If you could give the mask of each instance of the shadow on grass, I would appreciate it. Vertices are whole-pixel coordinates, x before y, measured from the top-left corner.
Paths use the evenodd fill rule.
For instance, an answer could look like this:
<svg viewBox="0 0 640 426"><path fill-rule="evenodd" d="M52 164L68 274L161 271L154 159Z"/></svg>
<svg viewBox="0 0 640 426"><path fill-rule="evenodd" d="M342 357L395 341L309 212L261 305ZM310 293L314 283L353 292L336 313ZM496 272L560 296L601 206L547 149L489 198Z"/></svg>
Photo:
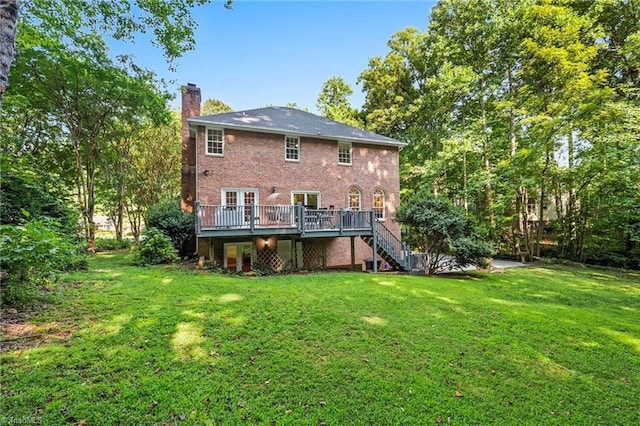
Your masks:
<svg viewBox="0 0 640 426"><path fill-rule="evenodd" d="M428 278L402 275L386 276L353 273L247 279L205 274L179 268L136 268L128 265L126 256L101 257L92 260L92 270L68 277L83 284L72 289L61 304L40 317L41 323L67 323L71 338L45 342L36 347L9 350L2 355L4 390L3 412L13 416L40 416L48 423L141 423L235 424L239 423L338 424L348 420L363 424L425 424L448 418L457 423L557 423L563 419L581 423L630 423L639 415L628 401L637 401L640 365L637 286L624 278L620 281L561 270L537 269L510 271L497 275L473 275L472 279Z"/></svg>

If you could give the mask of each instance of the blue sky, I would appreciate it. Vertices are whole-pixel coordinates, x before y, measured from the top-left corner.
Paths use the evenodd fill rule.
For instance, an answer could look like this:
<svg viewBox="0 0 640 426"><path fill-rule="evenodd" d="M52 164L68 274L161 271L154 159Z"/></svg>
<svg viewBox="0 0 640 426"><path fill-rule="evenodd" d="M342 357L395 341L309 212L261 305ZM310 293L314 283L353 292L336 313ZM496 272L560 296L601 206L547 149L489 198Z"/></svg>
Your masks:
<svg viewBox="0 0 640 426"><path fill-rule="evenodd" d="M154 71L169 82L169 89L177 95L180 84L193 83L201 87L203 100L216 97L237 110L257 108L267 105L284 105L292 101L302 108L307 107L312 112L317 112L316 101L323 83L332 76L341 76L355 91L350 100L353 107L361 107L365 99L360 86L356 85L357 77L368 65L369 58L386 54L388 50L386 43L394 32L410 26L423 30L427 28L429 12L436 1L263 1L235 0L231 11L224 8L221 0L215 0L210 4L198 7L193 14L198 25L196 32L196 48L178 60L176 72L170 72L160 49L151 48L142 36L136 43L113 47L135 55L138 64Z"/></svg>

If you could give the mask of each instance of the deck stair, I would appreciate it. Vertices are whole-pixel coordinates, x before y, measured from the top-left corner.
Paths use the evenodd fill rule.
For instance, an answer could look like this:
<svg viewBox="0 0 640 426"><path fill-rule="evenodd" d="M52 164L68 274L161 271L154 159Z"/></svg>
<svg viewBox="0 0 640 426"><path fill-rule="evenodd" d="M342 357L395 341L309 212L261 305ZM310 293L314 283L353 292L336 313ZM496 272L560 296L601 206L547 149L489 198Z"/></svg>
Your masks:
<svg viewBox="0 0 640 426"><path fill-rule="evenodd" d="M376 219L375 228L375 232L373 236L363 235L361 237L369 246L373 248L375 244L377 254L389 264L389 266L395 270L405 271L409 270L409 257L410 251L407 245L399 239L380 221Z"/></svg>

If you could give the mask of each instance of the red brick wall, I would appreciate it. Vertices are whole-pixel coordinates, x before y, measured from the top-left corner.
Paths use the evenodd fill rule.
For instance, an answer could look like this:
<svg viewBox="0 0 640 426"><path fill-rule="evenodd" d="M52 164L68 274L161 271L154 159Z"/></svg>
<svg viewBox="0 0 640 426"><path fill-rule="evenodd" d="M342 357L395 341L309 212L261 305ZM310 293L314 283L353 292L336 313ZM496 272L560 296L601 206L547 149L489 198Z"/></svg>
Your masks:
<svg viewBox="0 0 640 426"><path fill-rule="evenodd" d="M373 192L376 187L384 188L386 199L386 226L399 236L399 225L395 220L395 213L399 200L398 148L352 143L352 166L338 165L338 141L301 137L300 162L285 162L284 135L262 133L225 129L225 140L224 157L205 156L205 127L198 127L197 138L198 188L197 197L202 204L221 204L221 188L257 188L259 192L259 204L265 204L266 199L272 192L272 187L276 186L276 192L281 194L278 200L278 204L291 204L291 190L321 191L321 207L333 206L337 209L347 207L348 193L351 186L357 186L362 192L362 209L373 208ZM331 241L327 262L328 266L350 264L350 238L340 238ZM372 251L359 237L356 241L356 262L362 264L364 259L372 257ZM203 170L210 170L210 175L204 176Z"/></svg>
<svg viewBox="0 0 640 426"><path fill-rule="evenodd" d="M187 118L200 115L201 95L200 89L192 85L182 86L182 148L181 193L181 202L183 210L193 213L193 208L195 199L196 181L196 141L190 134Z"/></svg>

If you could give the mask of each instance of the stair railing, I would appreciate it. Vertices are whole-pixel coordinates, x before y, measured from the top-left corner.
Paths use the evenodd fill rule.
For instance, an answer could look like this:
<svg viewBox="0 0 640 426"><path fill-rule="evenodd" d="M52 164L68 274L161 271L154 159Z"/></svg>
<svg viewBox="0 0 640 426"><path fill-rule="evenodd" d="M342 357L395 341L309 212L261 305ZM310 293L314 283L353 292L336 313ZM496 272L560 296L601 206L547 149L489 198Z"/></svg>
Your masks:
<svg viewBox="0 0 640 426"><path fill-rule="evenodd" d="M376 245L401 267L407 271L409 268L409 257L410 251L407 245L403 242L383 224L380 220L376 219L375 231L377 235Z"/></svg>

